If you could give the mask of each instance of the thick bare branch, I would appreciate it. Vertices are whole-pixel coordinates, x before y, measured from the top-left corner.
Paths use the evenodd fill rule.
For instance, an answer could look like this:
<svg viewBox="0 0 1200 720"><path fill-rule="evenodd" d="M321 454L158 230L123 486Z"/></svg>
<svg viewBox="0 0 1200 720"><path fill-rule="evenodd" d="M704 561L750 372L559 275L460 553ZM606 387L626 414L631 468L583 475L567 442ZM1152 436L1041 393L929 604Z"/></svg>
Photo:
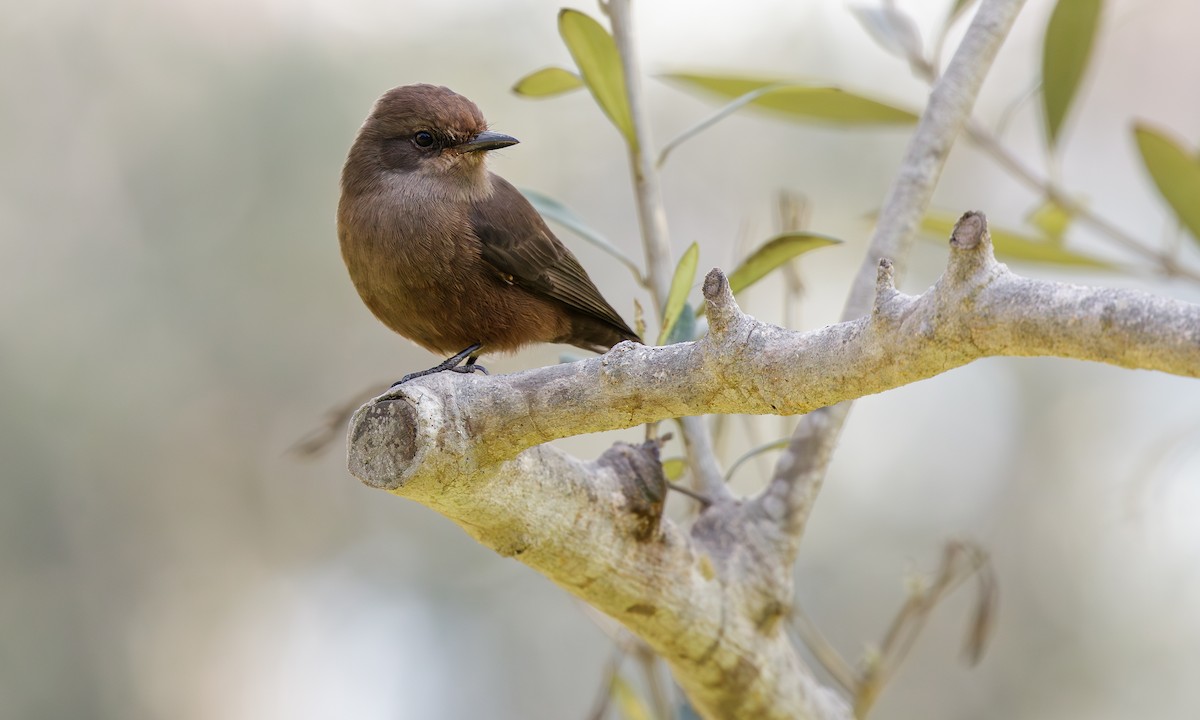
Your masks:
<svg viewBox="0 0 1200 720"><path fill-rule="evenodd" d="M706 717L849 717L845 703L814 681L779 627L791 604L791 564L779 561L793 553L799 533L788 522L789 505L769 492L749 504L722 499L705 508L687 535L661 516L664 484L656 446L616 446L592 464L578 461L542 443L569 435L626 427L671 417L708 413L800 413L916 381L989 355L1052 355L1200 376L1200 307L1132 290L1091 288L1019 278L995 261L982 214L965 215L951 241L948 271L929 291L915 298L895 291L888 260L878 266L875 307L869 316L800 334L758 321L740 312L720 271L710 272L704 286L711 333L701 341L654 348L623 343L602 357L503 376L437 374L401 385L355 413L350 438L350 471L366 483L421 502L451 518L484 545L517 558L621 622L663 655L693 702ZM830 450L820 431L804 442L818 461ZM797 473L815 473L819 462Z"/></svg>
<svg viewBox="0 0 1200 720"><path fill-rule="evenodd" d="M988 356L1057 356L1191 376L1200 375L1200 306L1129 289L1095 288L1021 278L994 260L987 232L981 232L972 247L951 247L948 271L922 296L907 296L894 289L889 261L879 264L876 305L870 316L805 332L792 331L755 320L738 310L720 271L710 273L704 285L709 304L710 334L700 341L653 348L624 342L600 357L501 376L484 376L443 373L407 383L389 393L437 415L453 418L474 438L470 453L457 461L479 466L508 459L528 448L562 437L627 427L668 418L713 413L798 414L908 384Z"/></svg>
<svg viewBox="0 0 1200 720"><path fill-rule="evenodd" d="M365 481L427 505L455 521L481 543L537 569L558 584L623 623L664 658L696 707L708 718L850 718L849 705L834 693L819 686L802 664L779 621L787 611L790 589L789 568L759 562L771 556L774 524L730 501L707 508L689 535L661 516L665 486L655 446L616 445L594 462L584 463L544 444L504 461L482 464L472 418L451 412L443 399L423 388L361 408L353 421L350 470ZM773 568L779 576L762 576Z"/></svg>

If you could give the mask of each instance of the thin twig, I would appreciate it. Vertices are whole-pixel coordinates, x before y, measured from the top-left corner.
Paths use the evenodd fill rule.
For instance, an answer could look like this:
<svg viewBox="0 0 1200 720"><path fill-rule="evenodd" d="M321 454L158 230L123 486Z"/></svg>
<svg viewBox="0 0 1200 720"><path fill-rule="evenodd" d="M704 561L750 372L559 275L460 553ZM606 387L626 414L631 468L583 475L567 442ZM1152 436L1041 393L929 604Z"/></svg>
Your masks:
<svg viewBox="0 0 1200 720"><path fill-rule="evenodd" d="M818 661L834 681L849 695L855 695L861 682L857 672L840 654L820 631L818 625L812 620L798 603L793 603L789 626L796 637Z"/></svg>
<svg viewBox="0 0 1200 720"><path fill-rule="evenodd" d="M966 645L966 654L972 663L977 662L983 650L994 613L996 587L988 556L974 544L962 541L951 541L945 546L941 565L935 581L927 587L919 585L917 579L912 582L908 599L894 618L876 656L869 663L858 687L855 699L855 712L857 719L866 717L885 686L908 655L938 604L950 593L970 577L977 576L980 586L980 593L974 618Z"/></svg>
<svg viewBox="0 0 1200 720"><path fill-rule="evenodd" d="M787 85L783 83L777 83L753 90L738 97L720 108L702 120L684 131L664 145L655 164L655 168L662 168L671 152L678 146L726 117L739 109L765 95Z"/></svg>
<svg viewBox="0 0 1200 720"><path fill-rule="evenodd" d="M645 643L639 643L634 651L634 656L640 665L646 680L648 692L655 712L655 717L664 720L674 720L676 715L671 704L669 691L663 682L659 657Z"/></svg>
<svg viewBox="0 0 1200 720"><path fill-rule="evenodd" d="M637 142L630 149L630 161L646 257L646 274L649 288L658 312L662 312L674 271L666 217L657 170L651 155L652 140L641 88L641 77L633 30L630 0L609 0L604 7L610 18L613 36L620 56L633 129ZM704 417L684 417L681 421L689 465L700 492L715 501L733 497L724 483L712 445L711 434Z"/></svg>
<svg viewBox="0 0 1200 720"><path fill-rule="evenodd" d="M288 449L287 453L303 459L313 459L329 448L336 439L344 439L349 421L355 410L369 400L380 395L388 389L388 384L380 384L365 389L347 401L327 411L323 422L299 439Z"/></svg>
<svg viewBox="0 0 1200 720"><path fill-rule="evenodd" d="M1015 178L1033 191L1093 228L1119 246L1154 263L1164 275L1200 282L1200 273L1181 265L1171 252L1157 250L1121 229L1086 205L1076 200L1051 177L1042 177L999 141L998 136L1002 131L1015 107L1034 95L1041 86L1040 82L1024 93L1005 110L995 132L990 131L974 120L969 120L964 131L967 139L983 151ZM911 66L918 77L933 85L940 80L935 61L919 62L909 57Z"/></svg>
<svg viewBox="0 0 1200 720"><path fill-rule="evenodd" d="M858 273L843 312L844 319L861 317L871 310L880 259L891 258L897 272L902 272L920 221L927 208L951 147L969 119L971 108L989 69L1025 0L983 0L968 28L958 49L932 91L928 103L906 151L901 170L884 203L869 248ZM793 436L796 449L784 453L777 464L775 475L765 493L782 496L789 505L789 514L803 514L811 511L816 487L792 488L802 472L811 482L813 474L822 475L828 468L795 461L804 446L812 445L813 419L806 417L801 420ZM849 402L831 408L819 421L822 427L816 430L838 438L850 409ZM796 532L802 532L807 517L789 517L784 521Z"/></svg>
<svg viewBox="0 0 1200 720"><path fill-rule="evenodd" d="M1049 178L1039 176L1036 172L1025 164L993 135L977 123L971 122L966 129L966 137L991 157L1002 167L1032 190L1100 232L1121 247L1153 262L1169 277L1179 277L1200 282L1200 273L1179 264L1177 260L1168 253L1153 249L1137 238L1127 233L1087 206L1079 202Z"/></svg>
<svg viewBox="0 0 1200 720"><path fill-rule="evenodd" d="M619 644L613 644L612 653L605 667L603 679L592 711L589 715L589 720L602 720L607 712L612 699L613 689L622 660L625 654L624 648Z"/></svg>
<svg viewBox="0 0 1200 720"><path fill-rule="evenodd" d="M763 453L775 450L781 450L787 447L789 443L789 439L785 438L758 445L736 459L726 472L726 482L730 481L738 469L748 461L757 457ZM746 431L750 431L749 426Z"/></svg>

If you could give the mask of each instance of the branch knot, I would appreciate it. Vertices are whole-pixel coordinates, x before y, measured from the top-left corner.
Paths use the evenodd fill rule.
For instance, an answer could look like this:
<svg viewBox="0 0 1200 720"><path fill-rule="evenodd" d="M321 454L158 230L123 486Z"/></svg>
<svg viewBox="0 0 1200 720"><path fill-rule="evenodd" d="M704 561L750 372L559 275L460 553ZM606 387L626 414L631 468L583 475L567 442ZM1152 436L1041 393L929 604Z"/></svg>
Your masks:
<svg viewBox="0 0 1200 720"><path fill-rule="evenodd" d="M988 238L989 241L986 217L982 211L968 211L962 215L955 225L951 233L950 244L954 247L967 250L976 248Z"/></svg>
<svg viewBox="0 0 1200 720"><path fill-rule="evenodd" d="M725 333L734 326L738 318L742 314L733 296L727 277L719 268L713 268L706 276L703 286L703 292L707 305L707 313L710 331L717 336Z"/></svg>

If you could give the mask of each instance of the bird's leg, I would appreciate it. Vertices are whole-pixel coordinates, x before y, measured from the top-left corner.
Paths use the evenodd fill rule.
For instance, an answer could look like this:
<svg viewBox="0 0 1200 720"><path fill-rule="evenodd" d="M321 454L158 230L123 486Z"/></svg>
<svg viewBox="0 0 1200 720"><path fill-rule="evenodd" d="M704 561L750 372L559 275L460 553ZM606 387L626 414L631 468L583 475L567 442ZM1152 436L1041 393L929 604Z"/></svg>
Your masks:
<svg viewBox="0 0 1200 720"><path fill-rule="evenodd" d="M453 372L469 373L478 371L485 375L489 374L486 368L481 365L477 365L478 355L470 355L464 366L450 368Z"/></svg>
<svg viewBox="0 0 1200 720"><path fill-rule="evenodd" d="M481 366L475 364L477 354L483 346L479 343L475 343L439 364L426 370L407 374L401 379L394 383L391 387L397 386L417 378L445 371L464 372L469 373L478 370L487 373L486 369ZM463 367L457 367L466 358L467 364Z"/></svg>

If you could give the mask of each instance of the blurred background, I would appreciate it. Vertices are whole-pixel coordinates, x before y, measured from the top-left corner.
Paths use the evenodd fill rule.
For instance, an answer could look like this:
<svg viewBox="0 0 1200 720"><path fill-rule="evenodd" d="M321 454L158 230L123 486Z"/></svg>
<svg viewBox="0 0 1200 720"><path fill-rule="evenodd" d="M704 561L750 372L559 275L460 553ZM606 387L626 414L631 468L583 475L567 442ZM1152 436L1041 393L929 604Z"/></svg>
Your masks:
<svg viewBox="0 0 1200 720"><path fill-rule="evenodd" d="M529 70L571 61L556 33L557 3L376 0L52 0L0 4L0 494L0 718L448 718L585 718L598 695L613 643L576 601L524 566L479 547L453 524L421 506L363 487L345 472L343 444L312 462L286 452L334 406L366 388L438 361L383 328L358 301L338 254L333 216L343 155L374 99L391 86L421 81L446 84L478 102L493 126L523 142L494 156L491 166L519 186L555 196L633 257L642 257L621 139L584 92L537 102L513 96L509 87ZM972 594L963 590L939 611L876 710L879 717L1065 718L1192 717L1200 692L1200 390L1196 380L1057 359L991 359L857 403L800 555L796 598L845 656L856 658L883 634L913 573L934 570L947 537L971 537L991 552L1001 592L993 645L975 669L958 660ZM835 322L908 131L801 126L750 113L732 117L676 151L662 174L675 251L699 241L702 268L727 267L774 232L778 191L803 192L812 209L810 228L848 241L800 260L806 295L788 316L798 328ZM1066 188L1149 245L1175 242L1174 220L1141 167L1129 126L1145 118L1194 143L1200 133L1195 36L1200 8L1191 0L1109 2L1091 70L1051 170ZM840 1L636 2L645 71L707 70L816 79L920 109L928 90L863 32ZM993 223L1018 227L1039 199L965 144L954 152L934 204L950 212L985 209ZM1035 83L1049 2L1031 0L986 84L976 115L989 126ZM716 106L649 77L645 85L660 146ZM1200 286L1141 272L1087 275L1016 265L1018 273L1083 283L1125 285L1199 302ZM563 230L562 236L627 319L640 292L615 260ZM1047 168L1036 101L1015 110L1002 139L1031 166ZM919 293L939 276L947 250L932 242L919 246L903 289ZM744 308L782 323L781 283L765 282L745 294ZM561 348L543 347L486 363L498 373L556 362ZM1082 227L1072 230L1070 246L1120 263L1137 263ZM947 13L947 3L900 2L930 39ZM753 493L770 469L770 455L739 470L736 489ZM633 431L560 443L587 458ZM722 449L727 463L747 449L747 424L735 419ZM752 426L761 440L784 436L795 421L765 418ZM1185 238L1184 263L1200 268L1200 252Z"/></svg>

